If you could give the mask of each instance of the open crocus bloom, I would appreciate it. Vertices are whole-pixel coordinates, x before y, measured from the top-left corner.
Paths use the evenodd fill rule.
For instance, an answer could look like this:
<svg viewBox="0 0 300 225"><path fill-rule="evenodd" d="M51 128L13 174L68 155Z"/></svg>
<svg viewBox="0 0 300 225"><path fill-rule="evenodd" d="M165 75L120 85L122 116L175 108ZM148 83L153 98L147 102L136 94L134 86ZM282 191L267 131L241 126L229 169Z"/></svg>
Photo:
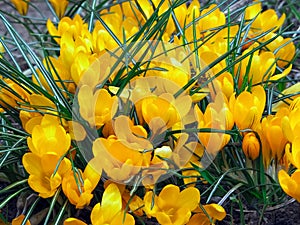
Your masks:
<svg viewBox="0 0 300 225"><path fill-rule="evenodd" d="M65 173L71 169L71 163L68 158L64 158L59 162L60 158L57 154L51 153L44 154L40 156L36 154L32 153L27 153L23 156L22 160L24 167L29 174L28 184L34 191L38 192L40 197L47 198L53 196L60 185L63 177Z"/></svg>
<svg viewBox="0 0 300 225"><path fill-rule="evenodd" d="M150 165L151 154L150 150L154 148L151 143L147 138L147 133L145 129L140 125L135 126L129 118L125 116L120 116L116 118L114 125L116 136L112 135L107 138L99 138L94 141L93 146L93 154L94 156L90 163L97 170L104 170L108 176L116 181L124 181L130 178L138 173L142 167Z"/></svg>
<svg viewBox="0 0 300 225"><path fill-rule="evenodd" d="M162 190L158 196L154 195L154 205L152 208L153 196L153 192L151 191L146 193L144 197L145 206L144 210L148 217L156 217L156 218L160 224L175 224L182 225L186 224L189 220L191 216L191 211L195 209L198 205L200 201L200 194L199 190L193 187L189 187L184 190L180 192L180 187L170 184L165 186Z"/></svg>

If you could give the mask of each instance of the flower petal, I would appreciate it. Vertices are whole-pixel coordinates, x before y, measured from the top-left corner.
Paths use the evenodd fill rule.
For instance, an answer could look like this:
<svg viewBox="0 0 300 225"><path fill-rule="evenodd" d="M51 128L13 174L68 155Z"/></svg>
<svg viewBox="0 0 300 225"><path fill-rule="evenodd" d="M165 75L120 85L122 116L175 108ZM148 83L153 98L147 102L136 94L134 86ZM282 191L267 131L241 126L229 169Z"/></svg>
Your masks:
<svg viewBox="0 0 300 225"><path fill-rule="evenodd" d="M200 201L200 193L198 189L193 187L189 187L187 188L181 192L180 191L179 197L177 200L177 204L181 206L180 207L189 209L191 211L195 209L198 205Z"/></svg>
<svg viewBox="0 0 300 225"><path fill-rule="evenodd" d="M103 215L106 221L112 221L115 216L122 210L122 200L120 192L117 186L118 185L116 185L112 183L105 189L102 199L101 207Z"/></svg>
<svg viewBox="0 0 300 225"><path fill-rule="evenodd" d="M173 208L175 206L179 204L178 201L180 191L179 187L175 185L169 184L170 185L166 185L159 194L157 204L160 209L168 208L169 207Z"/></svg>
<svg viewBox="0 0 300 225"><path fill-rule="evenodd" d="M75 218L69 218L65 220L63 225L87 225L87 224L80 220Z"/></svg>

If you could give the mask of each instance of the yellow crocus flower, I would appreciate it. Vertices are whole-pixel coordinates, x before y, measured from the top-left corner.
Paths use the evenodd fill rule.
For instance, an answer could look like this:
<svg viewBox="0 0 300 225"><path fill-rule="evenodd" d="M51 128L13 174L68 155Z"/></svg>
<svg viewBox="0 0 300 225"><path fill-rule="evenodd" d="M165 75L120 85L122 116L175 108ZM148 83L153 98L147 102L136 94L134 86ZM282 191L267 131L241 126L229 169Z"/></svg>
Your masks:
<svg viewBox="0 0 300 225"><path fill-rule="evenodd" d="M253 84L257 84L267 80L274 75L275 70L276 68L275 57L274 53L269 51L261 52L261 53L257 51L253 53L252 58L249 55L234 67L235 72L236 76L239 76L239 86L241 86L247 74L248 78L247 82ZM243 55L247 54L252 48L249 48L243 52ZM249 68L250 65L250 70Z"/></svg>
<svg viewBox="0 0 300 225"><path fill-rule="evenodd" d="M222 132L226 130L231 130L234 124L233 116L231 110L229 110L228 102L226 97L220 92L219 92L216 97L214 102L210 103L203 114L197 105L194 110L198 123L198 128L201 129L206 128L218 130L221 132L214 132L215 131L207 132L199 132L198 136L202 144L206 147L206 151L212 154L215 154L221 149L228 143L230 139L230 135Z"/></svg>
<svg viewBox="0 0 300 225"><path fill-rule="evenodd" d="M299 202L300 202L300 191L299 193L300 185L300 178L299 180L300 174L300 169L297 169L291 176L285 171L284 170L280 170L278 174L278 178L280 185L284 191L285 193L294 198Z"/></svg>
<svg viewBox="0 0 300 225"><path fill-rule="evenodd" d="M189 220L192 214L191 212L197 207L200 201L200 194L199 190L193 187L189 187L181 191L177 185L169 184L164 187L158 196L155 195L153 199L154 192L151 191L147 192L144 197L144 201L145 205L143 210L144 210L148 217L156 217L156 218L160 224L171 224L182 225L186 224ZM154 207L153 205L153 201L154 199Z"/></svg>
<svg viewBox="0 0 300 225"><path fill-rule="evenodd" d="M38 155L33 153L27 153L23 155L22 162L25 169L29 174L28 183L31 188L35 191L39 193L42 198L47 198L52 197L55 193L57 189L61 184L63 176L67 171L71 169L71 163L68 158L64 158L60 162L60 156L52 152L53 153L47 153L42 155ZM60 164L57 170L56 170L58 163ZM57 172L54 174L55 170Z"/></svg>
<svg viewBox="0 0 300 225"><path fill-rule="evenodd" d="M65 12L69 2L66 0L49 0L55 11L55 12L59 19L61 19L63 16Z"/></svg>
<svg viewBox="0 0 300 225"><path fill-rule="evenodd" d="M282 127L282 119L288 114L288 110L285 108L280 109L275 115L269 115L263 119L261 123L262 127L262 131L267 140L270 147L271 153L272 151L272 157L278 162L282 158L284 154L285 146L286 145L288 141L284 135Z"/></svg>
<svg viewBox="0 0 300 225"><path fill-rule="evenodd" d="M78 172L70 171L64 175L64 177L62 181L62 187L63 191L68 198L71 203L77 207L75 208L81 209L88 205L93 196L92 192L98 183L100 179L101 174L99 174L99 171L94 170L92 166L88 164L85 169L83 173L79 168ZM74 176L78 177L77 178L78 183L79 181L80 191L78 188L75 177Z"/></svg>
<svg viewBox="0 0 300 225"><path fill-rule="evenodd" d="M101 204L97 203L92 210L91 215L91 223L94 225L101 225L105 224L116 225L134 225L135 221L133 216L127 213L122 210L122 197L119 189L117 185L113 183L108 185L103 194ZM64 221L64 225L86 225L86 223L74 218L69 218Z"/></svg>
<svg viewBox="0 0 300 225"><path fill-rule="evenodd" d="M275 58L278 58L277 64L282 68L289 64L294 57L295 56L296 48L291 38L285 38L281 36L278 36L278 37L267 45L266 46L267 49L275 54ZM271 32L266 35L260 39L261 42L265 42L278 35L277 33Z"/></svg>
<svg viewBox="0 0 300 225"><path fill-rule="evenodd" d="M29 94L28 90L23 89L21 84L16 83L9 79L5 78L4 79L2 78L4 80L2 80L6 87L7 88L2 87L2 85L1 84L0 91L0 107L7 108L11 107L15 107L19 106L19 103L23 103L27 101L28 101L30 93Z"/></svg>
<svg viewBox="0 0 300 225"><path fill-rule="evenodd" d="M253 132L249 132L243 137L242 148L244 153L249 159L254 160L259 156L260 150L260 145L259 141L256 136Z"/></svg>
<svg viewBox="0 0 300 225"><path fill-rule="evenodd" d="M95 126L100 127L109 122L114 115L116 111L117 97L115 96L111 96L106 89L98 89L94 93L90 86L86 85L82 85L79 90L78 95L79 111L82 118L86 120L92 127Z"/></svg>
<svg viewBox="0 0 300 225"><path fill-rule="evenodd" d="M246 8L245 13L245 18L246 20L250 20L254 19L254 20L251 25L251 35L255 35L256 36L271 29L273 29L272 31L274 32L279 29L282 25L286 17L284 13L279 19L278 17L275 10L271 9L262 12L262 7L261 3L257 1L258 2L254 2L254 4Z"/></svg>
<svg viewBox="0 0 300 225"><path fill-rule="evenodd" d="M55 37L54 39L59 45L60 43L60 38L63 34L68 33L75 39L73 40L75 40L83 34L87 34L88 30L88 24L84 22L80 15L76 14L72 19L68 17L63 17L60 21L57 28L53 23L52 23L50 19L47 20L47 28L51 36Z"/></svg>
<svg viewBox="0 0 300 225"><path fill-rule="evenodd" d="M282 126L283 132L288 141L292 143L297 136L299 136L300 122L300 107L299 102L300 98L298 96L291 104L290 111L287 115L282 118Z"/></svg>
<svg viewBox="0 0 300 225"><path fill-rule="evenodd" d="M51 153L55 154L60 157L64 155L69 149L71 144L71 138L69 134L65 131L64 127L59 124L59 120L54 116L49 115L45 115L42 119L40 124L33 127L31 137L28 137L27 141L29 149L31 150L31 152L39 156L43 156L45 154Z"/></svg>
<svg viewBox="0 0 300 225"><path fill-rule="evenodd" d="M11 0L12 4L13 3L17 10L20 14L25 16L27 13L28 12L28 8L30 0Z"/></svg>
<svg viewBox="0 0 300 225"><path fill-rule="evenodd" d="M220 205L213 203L211 204L203 205L203 210L198 207L194 212L196 212L197 213L193 215L187 225L199 225L199 221L201 225L214 225L217 220L220 221L221 221L225 218L226 214L226 212L224 208ZM212 219L212 224L211 222Z"/></svg>
<svg viewBox="0 0 300 225"><path fill-rule="evenodd" d="M95 205L91 213L91 220L93 225L109 224L114 225L134 225L135 223L133 216L127 213L126 212L124 216L124 212L122 209L122 197L120 191L116 185L112 183L112 184L108 185L103 194L101 204L99 203Z"/></svg>
<svg viewBox="0 0 300 225"><path fill-rule="evenodd" d="M240 130L251 128L249 129L254 129L259 123L261 119L263 111L265 106L266 98L265 90L260 86L254 86L256 87L252 87L252 93L245 91L243 91L240 95L236 97L233 94L230 98L229 103L230 109L233 114L233 116L235 123L238 127Z"/></svg>
<svg viewBox="0 0 300 225"><path fill-rule="evenodd" d="M25 216L26 215L22 214L20 215L12 220L12 221L11 225L21 225L25 217ZM25 224L26 225L31 225L30 220L27 220Z"/></svg>
<svg viewBox="0 0 300 225"><path fill-rule="evenodd" d="M147 133L145 129L140 125L134 126L132 122L128 117L124 116L120 116L116 118L113 126L115 129L116 136L112 135L107 138L99 138L94 141L93 146L93 152L94 158L90 161L91 165L99 171L103 169L110 178L116 181L125 181L135 175L140 171L142 167L147 167L150 165L151 157L151 152L149 151L144 152L144 150L152 150L153 148L152 144L147 138Z"/></svg>

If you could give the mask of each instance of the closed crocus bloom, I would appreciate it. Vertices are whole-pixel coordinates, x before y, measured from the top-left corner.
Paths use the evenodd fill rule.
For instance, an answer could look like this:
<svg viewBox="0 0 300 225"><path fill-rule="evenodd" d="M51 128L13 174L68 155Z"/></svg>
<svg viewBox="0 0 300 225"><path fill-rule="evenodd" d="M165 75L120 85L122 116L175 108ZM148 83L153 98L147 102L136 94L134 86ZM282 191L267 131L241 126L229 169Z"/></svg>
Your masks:
<svg viewBox="0 0 300 225"><path fill-rule="evenodd" d="M80 50L80 48L78 48L74 50L77 51L81 51L76 54L77 53L71 52L70 53L71 55L67 55L68 52L66 51L62 57L65 56L65 57L70 59L70 74L73 81L78 85L80 85L82 82L83 76L86 76L86 72L87 74L91 68L94 61L96 60L94 55L89 55L91 54ZM62 48L62 50L64 46L68 48L67 45L63 45ZM74 55L71 54L73 54L74 53Z"/></svg>
<svg viewBox="0 0 300 225"><path fill-rule="evenodd" d="M51 20L48 19L47 24L47 28L51 36L55 36L53 37L59 36L59 37L66 33L69 33L74 39L75 40L84 33L86 33L88 32L87 25L80 16L81 15L77 14L72 19L68 17L65 17L61 19L59 23L57 29L54 25L51 21ZM61 38L54 38L57 43L60 44L60 42Z"/></svg>
<svg viewBox="0 0 300 225"><path fill-rule="evenodd" d="M90 67L92 63L96 58L91 52L92 50L92 42L88 40L92 37L90 37L90 33L86 33L87 37L83 34L75 40L71 33L63 33L61 37L60 42L61 49L59 59L64 65L69 71L70 69L71 76L75 83L78 84L83 73Z"/></svg>
<svg viewBox="0 0 300 225"><path fill-rule="evenodd" d="M173 105L167 100L163 98L155 96L151 97L148 97L143 100L142 107L142 111L143 117L148 124L149 124L152 119L158 117L162 118L168 128L172 127L174 124L178 122L180 118Z"/></svg>
<svg viewBox="0 0 300 225"><path fill-rule="evenodd" d="M244 59L240 63L235 66L235 74L239 74L239 86L241 86L244 81L245 78L246 80L246 74L248 78L247 83L257 84L267 80L271 78L275 72L276 66L274 53L269 51L265 52L261 52L256 51L252 56L249 56ZM248 54L248 52L253 49L251 47L243 52L243 55Z"/></svg>
<svg viewBox="0 0 300 225"><path fill-rule="evenodd" d="M99 174L99 171L94 170L93 167L88 164L85 169L83 174L79 168L75 173L74 171L70 171L66 174L65 175L62 182L62 187L63 191L68 198L71 203L77 207L75 208L81 209L88 205L93 196L92 192L98 183L100 179L101 174ZM76 182L76 179L79 183L79 186Z"/></svg>
<svg viewBox="0 0 300 225"><path fill-rule="evenodd" d="M262 9L261 2L257 1L253 1L253 3L245 9L245 18L246 20L250 20L254 18L260 13Z"/></svg>
<svg viewBox="0 0 300 225"><path fill-rule="evenodd" d="M164 62L171 61L167 63L161 63L155 62L150 65L154 68L161 68L161 70L151 70L147 71L147 76L152 76L161 77L167 79L176 83L179 87L183 87L186 83L187 84L190 78L189 72L189 68L188 66L177 61L177 59L180 57L178 56L173 57L169 56L169 55L167 56L172 58L168 59L170 58L160 58L157 60L161 60Z"/></svg>
<svg viewBox="0 0 300 225"><path fill-rule="evenodd" d="M11 0L11 1L14 5L20 14L25 16L27 14L28 8L28 4L29 6L28 2L31 0Z"/></svg>
<svg viewBox="0 0 300 225"><path fill-rule="evenodd" d="M263 133L262 127L260 122L259 124L255 130L256 134L260 137L259 138L261 144L261 148L263 159L264 164L265 168L267 168L272 160L272 152L270 148L269 144L264 132Z"/></svg>
<svg viewBox="0 0 300 225"><path fill-rule="evenodd" d="M23 110L21 110L19 116L22 123L22 127L24 128L27 133L32 134L32 131L35 126L41 124L41 121L43 117L40 113L34 112L30 112Z"/></svg>
<svg viewBox="0 0 300 225"><path fill-rule="evenodd" d="M96 204L92 210L91 215L91 224L94 225L105 225L103 224L110 225L134 225L135 221L132 215L125 213L122 209L122 197L119 189L117 185L112 183L106 187L102 197L101 205L100 203ZM69 218L64 221L64 225L87 225L82 221L75 218Z"/></svg>
<svg viewBox="0 0 300 225"><path fill-rule="evenodd" d="M191 107L192 103L190 96L181 96L174 98L172 94L164 93L158 96L153 95L145 98L142 102L142 114L145 121L150 124L152 119L159 118L163 120L166 128L170 128L177 123L181 121L181 120L189 111Z"/></svg>
<svg viewBox="0 0 300 225"><path fill-rule="evenodd" d="M299 193L300 185L300 169L297 169L291 176L287 174L287 172L283 170L280 170L278 174L278 178L280 185L284 191L285 193L294 198L299 202L300 202L300 191Z"/></svg>
<svg viewBox="0 0 300 225"><path fill-rule="evenodd" d="M213 86L214 85L216 86L214 88L217 90L221 90L224 95L225 95L227 99L229 99L231 95L232 95L234 91L234 87L233 76L228 72L224 72L226 73L223 73L215 79L212 82ZM209 93L214 93L213 88L212 86Z"/></svg>
<svg viewBox="0 0 300 225"><path fill-rule="evenodd" d="M288 114L282 118L282 129L285 136L288 140L288 141L292 143L297 136L299 136L300 122L300 106L293 108ZM293 106L293 103L298 101L300 98L296 98L292 103L291 106Z"/></svg>
<svg viewBox="0 0 300 225"><path fill-rule="evenodd" d="M100 225L104 224L117 225L134 225L135 223L133 216L129 214L124 212L122 209L122 199L121 194L118 187L114 184L113 183L108 185L103 194L101 204L99 203L95 205L91 213L91 221L93 225Z"/></svg>
<svg viewBox="0 0 300 225"><path fill-rule="evenodd" d="M148 217L156 217L156 218L160 224L170 224L182 225L186 224L189 220L191 216L191 212L197 207L200 201L200 194L199 190L193 187L189 187L182 191L180 191L179 187L172 184L169 184L163 188L159 195L153 197L153 192L151 191L147 192L144 197L144 201L145 205L143 210L144 210ZM154 207L152 205L154 199Z"/></svg>
<svg viewBox="0 0 300 225"><path fill-rule="evenodd" d="M203 205L203 210L204 208L205 212L201 209L199 208L193 212L196 212L191 218L187 225L214 225L216 221L221 221L225 218L226 214L226 212L224 208L220 205L213 203L211 204Z"/></svg>
<svg viewBox="0 0 300 225"><path fill-rule="evenodd" d="M285 153L288 160L291 163L297 168L300 168L300 159L299 155L300 151L300 137L298 136L295 138L294 139L292 144L288 143L285 147Z"/></svg>
<svg viewBox="0 0 300 225"><path fill-rule="evenodd" d="M69 2L65 0L49 0L53 7L55 11L55 12L59 19L61 19L63 16L65 12Z"/></svg>
<svg viewBox="0 0 300 225"><path fill-rule="evenodd" d="M126 210L128 206L132 213L133 211L135 215L143 216L143 212L142 210L144 203L142 199L139 196L135 195L133 196L131 195L129 190L127 189L125 184L117 183L112 182L111 180L107 180L106 182L105 180L104 186L105 190L110 184L113 184L117 186L119 190L122 197L122 209L125 210Z"/></svg>
<svg viewBox="0 0 300 225"><path fill-rule="evenodd" d="M233 113L233 116L235 123L239 129L243 130L244 129L249 129L247 128L253 129L257 126L261 119L264 109L266 100L266 96L265 91L262 86L254 86L256 87L252 87L252 93L251 93L247 91L243 91L240 95L236 97L233 94L230 98L229 104L231 112Z"/></svg>
<svg viewBox="0 0 300 225"><path fill-rule="evenodd" d="M79 90L78 95L79 111L82 118L86 120L91 126L96 126L100 127L109 122L114 115L116 111L116 107L117 97L115 96L111 96L106 89L98 89L94 93L90 86L86 85L82 85Z"/></svg>
<svg viewBox="0 0 300 225"><path fill-rule="evenodd" d="M35 191L39 193L42 198L48 198L53 196L60 185L63 177L65 173L71 169L71 163L68 158L63 158L60 162L60 158L57 154L51 153L44 154L40 156L33 153L27 153L23 156L22 161L25 169L29 174L28 183L31 188Z"/></svg>
<svg viewBox="0 0 300 225"><path fill-rule="evenodd" d="M244 136L242 144L242 148L244 153L249 159L254 160L259 156L260 150L260 145L259 141L256 136L253 132L249 132L251 133L248 133Z"/></svg>
<svg viewBox="0 0 300 225"><path fill-rule="evenodd" d="M101 23L98 20L97 22L96 20L94 29L92 33L93 48L96 53L99 54L103 53L107 49L115 49L119 46L117 44L112 37L107 31L106 29L102 27Z"/></svg>
<svg viewBox="0 0 300 225"><path fill-rule="evenodd" d="M209 36L209 40L210 38L215 39L214 35L210 36L211 33L217 28L222 26L225 25L226 20L225 15L217 6L216 4L211 4L208 8L204 9L200 12L200 4L196 3L196 1L194 1L188 9L188 15L186 21L188 25L186 29L185 30L185 37L187 38L194 37L196 34L196 39L199 40ZM193 45L189 46L193 49L195 49ZM196 42L200 45L197 46L201 46L200 42ZM196 21L200 16L200 20ZM216 35L219 32L215 32ZM192 39L188 40L192 42Z"/></svg>
<svg viewBox="0 0 300 225"><path fill-rule="evenodd" d="M286 145L288 141L284 135L283 133L282 126L282 118L286 116L288 114L288 110L285 108L280 109L275 115L268 115L267 117L263 118L261 125L262 125L262 130L267 140L270 147L272 153L272 157L277 161L281 160L282 156L283 157L285 146Z"/></svg>
<svg viewBox="0 0 300 225"><path fill-rule="evenodd" d="M215 131L207 132L199 132L198 136L202 144L206 147L206 151L212 154L215 154L221 149L229 142L230 138L230 134L225 134L221 131L231 130L234 124L233 116L228 106L228 102L225 96L221 92L216 95L215 101L209 104L205 110L204 115L201 111L198 106L195 106L195 115L197 119L198 123L198 128L202 129L203 128L207 128L215 130L220 130L220 132L213 132Z"/></svg>
<svg viewBox="0 0 300 225"><path fill-rule="evenodd" d="M64 127L60 125L56 117L49 115L45 115L42 119L40 125L34 126L31 137L28 137L27 142L30 150L34 153L39 156L49 153L54 153L60 157L66 153L69 149L71 144L71 138L69 134L65 131Z"/></svg>
<svg viewBox="0 0 300 225"><path fill-rule="evenodd" d="M279 19L278 17L275 10L271 9L266 10L262 12L262 7L260 2L256 1L250 6L246 8L245 13L245 19L250 20L254 19L254 20L251 25L251 30L250 34L256 36L262 33L272 29L273 32L279 29L282 25L286 17L284 13Z"/></svg>
<svg viewBox="0 0 300 225"><path fill-rule="evenodd" d="M7 86L4 88L1 84L0 91L0 106L4 107L5 108L13 107L17 107L19 104L28 100L30 93L23 89L22 86L16 83L9 79L3 79L2 77L3 86Z"/></svg>
<svg viewBox="0 0 300 225"><path fill-rule="evenodd" d="M274 53L276 58L278 58L277 62L275 63L282 68L289 64L293 58L294 58L296 49L292 39L290 38L285 38L273 32L271 32L262 37L260 41L265 42L276 36L278 37L266 46L266 48Z"/></svg>
<svg viewBox="0 0 300 225"><path fill-rule="evenodd" d="M205 32L206 34L206 35L210 33L213 28L216 28L225 25L226 20L225 15L215 4L211 4L207 9L205 9L201 12L201 16L205 16L199 20L199 25L197 25L197 27L201 33Z"/></svg>

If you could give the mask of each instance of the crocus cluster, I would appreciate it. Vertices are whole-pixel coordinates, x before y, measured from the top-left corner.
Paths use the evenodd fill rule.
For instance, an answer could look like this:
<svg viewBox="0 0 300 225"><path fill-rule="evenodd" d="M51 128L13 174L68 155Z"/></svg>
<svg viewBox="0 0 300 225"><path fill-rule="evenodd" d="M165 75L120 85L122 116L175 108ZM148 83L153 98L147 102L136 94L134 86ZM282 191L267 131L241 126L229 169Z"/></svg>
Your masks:
<svg viewBox="0 0 300 225"><path fill-rule="evenodd" d="M90 220L92 224L132 225L136 218L152 219L163 225L173 225L213 224L218 220L223 220L227 213L219 203L201 204L198 184L206 182L200 172L206 164L202 160L204 156L215 157L227 146L238 140L245 159L255 161L261 156L266 170L275 165L283 169L278 173L280 185L286 193L300 201L299 185L300 161L300 137L297 132L300 127L300 97L296 98L294 94L300 91L299 85L294 85L277 96L278 100L274 104L266 97L275 82L286 77L290 73L292 66L291 62L295 54L295 47L291 39L282 37L278 31L284 23L285 14L279 18L273 9L263 11L261 3L257 1L246 8L243 20L247 29L241 29L242 23L228 23L226 15L214 4L202 9L198 0L194 0L189 4L170 5L171 1L131 1L117 2L97 13L93 27L86 23L83 16L77 14L73 17L63 17L69 2L49 0L59 19L57 23L48 18L47 27L53 43L59 51L43 60L45 71L38 69L30 82L44 91L26 90L24 86L4 77L6 88L0 88L0 104L2 112L12 109L18 110L23 129L28 133L27 144L29 149L22 157L22 163L28 175L28 185L42 198L52 198L61 188L65 197L77 209L90 208ZM151 36L151 29L159 24L159 20L148 26L148 22L152 20L153 15L163 18L169 16L159 36ZM22 15L26 15L29 1L15 1L11 1ZM65 219L64 225L87 224L74 216ZM72 119L62 110L65 101L72 106ZM100 202L93 192L101 185L105 188ZM167 183L174 174L181 180L180 185ZM292 175L288 174L288 165L297 168ZM147 32L147 39L142 36L135 38L138 32ZM293 96L284 102L279 100L285 95ZM51 74L53 83L48 81Z"/></svg>

